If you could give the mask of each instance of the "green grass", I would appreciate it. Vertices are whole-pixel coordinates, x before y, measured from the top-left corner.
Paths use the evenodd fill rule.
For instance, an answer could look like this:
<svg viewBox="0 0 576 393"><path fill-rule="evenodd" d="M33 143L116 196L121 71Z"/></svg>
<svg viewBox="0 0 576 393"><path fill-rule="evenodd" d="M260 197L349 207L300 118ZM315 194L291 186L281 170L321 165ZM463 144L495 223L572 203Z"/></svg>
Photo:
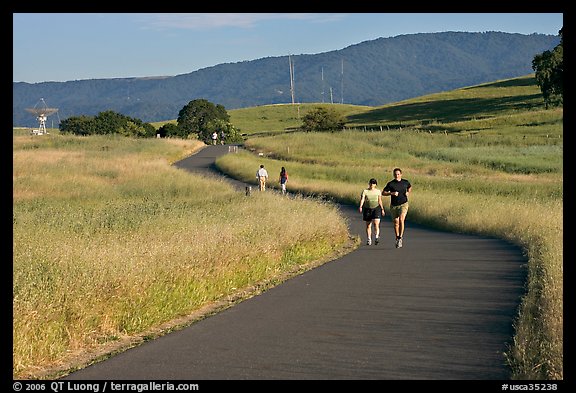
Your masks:
<svg viewBox="0 0 576 393"><path fill-rule="evenodd" d="M489 118L500 117L520 112L545 109L540 91L532 75L511 80L488 83L420 97L391 104L369 110L349 117L349 125L373 127L386 126L392 128L412 126L421 126L425 128L430 125L459 122Z"/></svg>
<svg viewBox="0 0 576 393"><path fill-rule="evenodd" d="M301 104L287 104L265 105L256 107L230 110L231 123L241 129L241 131L249 136L256 135L281 133L298 129L301 126L303 117L311 110L319 107L328 108L343 116L360 113L372 107L341 104L309 103L303 103Z"/></svg>

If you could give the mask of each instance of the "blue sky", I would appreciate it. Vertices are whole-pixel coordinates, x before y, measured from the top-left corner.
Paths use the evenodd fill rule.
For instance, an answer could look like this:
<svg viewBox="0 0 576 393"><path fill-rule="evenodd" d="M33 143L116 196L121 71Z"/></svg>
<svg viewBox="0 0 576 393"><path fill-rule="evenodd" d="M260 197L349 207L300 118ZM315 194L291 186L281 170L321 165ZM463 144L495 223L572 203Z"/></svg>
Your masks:
<svg viewBox="0 0 576 393"><path fill-rule="evenodd" d="M482 32L493 31L526 34L538 33L556 35L563 25L563 13L211 13L198 14L124 13L13 13L13 81L32 83L50 81L177 75L224 63L231 63L268 57L328 52L369 40L406 34L454 31Z"/></svg>

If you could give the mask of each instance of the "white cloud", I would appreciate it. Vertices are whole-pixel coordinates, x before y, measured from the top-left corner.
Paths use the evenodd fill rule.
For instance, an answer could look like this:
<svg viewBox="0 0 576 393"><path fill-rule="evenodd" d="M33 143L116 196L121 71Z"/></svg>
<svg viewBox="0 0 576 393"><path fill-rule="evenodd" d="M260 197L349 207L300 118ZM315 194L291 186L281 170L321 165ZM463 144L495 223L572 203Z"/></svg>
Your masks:
<svg viewBox="0 0 576 393"><path fill-rule="evenodd" d="M192 14L151 14L141 15L144 19L143 21L148 27L162 29L170 28L199 30L225 27L252 28L256 26L259 22L275 20L295 20L315 22L330 22L337 21L343 18L345 14L302 13L194 13Z"/></svg>

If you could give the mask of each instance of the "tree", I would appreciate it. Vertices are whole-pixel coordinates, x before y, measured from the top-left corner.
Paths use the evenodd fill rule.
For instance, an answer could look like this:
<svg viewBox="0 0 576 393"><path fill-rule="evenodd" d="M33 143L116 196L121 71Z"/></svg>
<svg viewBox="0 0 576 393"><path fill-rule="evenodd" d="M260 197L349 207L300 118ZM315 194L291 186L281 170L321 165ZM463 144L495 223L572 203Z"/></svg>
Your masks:
<svg viewBox="0 0 576 393"><path fill-rule="evenodd" d="M94 120L97 125L96 134L113 134L118 132L127 121L127 117L119 113L112 111L104 111L99 113L95 116Z"/></svg>
<svg viewBox="0 0 576 393"><path fill-rule="evenodd" d="M60 126L60 132L64 134L68 133L82 136L95 134L95 130L97 129L97 125L96 125L93 117L84 115L79 116L70 117L61 121Z"/></svg>
<svg viewBox="0 0 576 393"><path fill-rule="evenodd" d="M94 117L88 116L72 117L68 118L61 122L60 131L64 133L70 133L78 135L115 134L119 134L132 137L155 137L155 127L148 123L144 123L139 119L132 118L112 111L104 111Z"/></svg>
<svg viewBox="0 0 576 393"><path fill-rule="evenodd" d="M560 42L552 51L546 51L541 54L535 56L532 62L532 67L535 72L536 81L542 92L546 109L550 106L554 106L563 105L563 28L559 30Z"/></svg>
<svg viewBox="0 0 576 393"><path fill-rule="evenodd" d="M139 119L134 118L112 111L105 111L99 113L94 119L97 126L97 134L121 134L125 136L136 137L155 137L155 129L150 123L144 123Z"/></svg>
<svg viewBox="0 0 576 393"><path fill-rule="evenodd" d="M147 137L147 131L144 126L133 121L127 121L124 125L119 127L117 131L119 134L130 137L130 136L137 137Z"/></svg>
<svg viewBox="0 0 576 393"><path fill-rule="evenodd" d="M343 117L333 110L329 110L319 107L309 111L303 118L303 123L301 128L306 131L330 131L342 129L345 123L345 119Z"/></svg>
<svg viewBox="0 0 576 393"><path fill-rule="evenodd" d="M178 126L184 133L188 134L193 133L197 134L199 139L204 139L204 137L209 131L208 126L209 122L218 119L228 122L230 118L224 106L214 104L205 99L197 99L191 101L179 111L177 122Z"/></svg>
<svg viewBox="0 0 576 393"><path fill-rule="evenodd" d="M201 136L204 142L209 144L211 140L210 136L213 132L217 132L219 139L223 131L225 137L225 143L243 143L244 139L241 134L241 131L233 126L231 123L220 119L216 119L209 122L207 126L207 132Z"/></svg>
<svg viewBox="0 0 576 393"><path fill-rule="evenodd" d="M157 133L163 138L166 137L171 137L186 138L187 134L183 133L180 127L176 126L178 125L174 123L166 123L159 128Z"/></svg>

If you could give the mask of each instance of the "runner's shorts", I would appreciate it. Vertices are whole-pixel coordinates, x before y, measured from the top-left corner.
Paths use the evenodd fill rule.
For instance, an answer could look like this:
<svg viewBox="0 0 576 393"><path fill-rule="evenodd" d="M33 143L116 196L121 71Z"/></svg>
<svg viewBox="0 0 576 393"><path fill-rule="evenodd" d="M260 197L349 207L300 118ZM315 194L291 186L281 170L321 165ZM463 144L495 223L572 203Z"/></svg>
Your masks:
<svg viewBox="0 0 576 393"><path fill-rule="evenodd" d="M363 210L363 220L366 221L371 221L374 219L381 219L382 215L381 207L371 208L364 207Z"/></svg>
<svg viewBox="0 0 576 393"><path fill-rule="evenodd" d="M396 206L390 206L390 210L391 218L394 219L399 217L403 214L406 215L408 211L409 206L408 201L404 203Z"/></svg>

